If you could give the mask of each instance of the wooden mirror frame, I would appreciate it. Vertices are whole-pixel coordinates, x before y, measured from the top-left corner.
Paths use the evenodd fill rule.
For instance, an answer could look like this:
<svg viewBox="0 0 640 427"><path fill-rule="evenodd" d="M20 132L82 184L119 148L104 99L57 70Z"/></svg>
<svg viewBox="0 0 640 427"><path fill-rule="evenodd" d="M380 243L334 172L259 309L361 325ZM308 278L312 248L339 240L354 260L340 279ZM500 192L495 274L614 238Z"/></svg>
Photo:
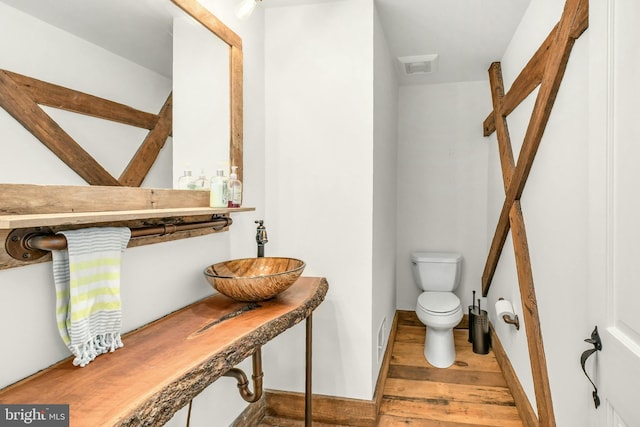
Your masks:
<svg viewBox="0 0 640 427"><path fill-rule="evenodd" d="M228 45L230 49L230 164L238 167L238 179L243 180L243 62L242 41L240 37L223 23L196 0L170 0L175 4Z"/></svg>

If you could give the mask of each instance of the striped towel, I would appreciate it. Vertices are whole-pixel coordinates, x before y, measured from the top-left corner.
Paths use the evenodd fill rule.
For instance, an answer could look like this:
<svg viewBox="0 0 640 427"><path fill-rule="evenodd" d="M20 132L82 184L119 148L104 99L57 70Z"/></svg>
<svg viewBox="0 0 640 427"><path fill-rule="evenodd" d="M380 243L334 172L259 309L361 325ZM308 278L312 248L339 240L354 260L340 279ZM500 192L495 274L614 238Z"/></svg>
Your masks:
<svg viewBox="0 0 640 427"><path fill-rule="evenodd" d="M58 233L65 235L67 242L67 250L52 250L54 280L56 289L57 308L56 313L58 330L63 340L75 357L73 364L84 367L99 355L123 346L120 335L121 321L120 276L121 255L127 246L130 236L130 230L125 227L101 227L62 231Z"/></svg>

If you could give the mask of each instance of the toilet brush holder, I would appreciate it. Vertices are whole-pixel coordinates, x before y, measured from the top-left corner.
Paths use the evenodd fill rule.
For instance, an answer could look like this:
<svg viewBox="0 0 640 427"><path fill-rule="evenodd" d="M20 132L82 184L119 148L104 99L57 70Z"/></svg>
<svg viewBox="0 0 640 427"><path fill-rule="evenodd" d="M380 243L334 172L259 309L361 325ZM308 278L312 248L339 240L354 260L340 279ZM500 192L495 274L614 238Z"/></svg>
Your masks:
<svg viewBox="0 0 640 427"><path fill-rule="evenodd" d="M472 333L473 337L472 342L472 348L474 353L479 354L488 354L490 347L490 342L489 327L488 314L486 310L478 310L478 313L470 317L470 330L473 329Z"/></svg>

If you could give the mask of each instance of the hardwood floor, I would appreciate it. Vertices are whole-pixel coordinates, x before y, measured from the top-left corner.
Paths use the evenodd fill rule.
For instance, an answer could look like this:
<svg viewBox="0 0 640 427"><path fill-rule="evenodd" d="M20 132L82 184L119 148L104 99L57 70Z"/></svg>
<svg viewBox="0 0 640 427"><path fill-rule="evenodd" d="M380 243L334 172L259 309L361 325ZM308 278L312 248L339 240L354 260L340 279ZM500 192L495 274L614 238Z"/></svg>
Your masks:
<svg viewBox="0 0 640 427"><path fill-rule="evenodd" d="M468 329L454 329L457 357L453 366L446 369L435 368L429 365L423 354L425 329L413 312L398 312L398 327L392 349L389 369L384 388L377 427L411 426L416 427L476 427L480 426L519 427L523 426L511 395L493 353L482 355L473 353L472 346L468 341ZM287 420L267 416L259 426L297 427L303 425L302 420ZM313 422L314 427L328 427L337 425Z"/></svg>
<svg viewBox="0 0 640 427"><path fill-rule="evenodd" d="M413 312L399 312L398 328L392 352L389 370L384 388L378 427L412 426L416 427L509 426L522 426L513 398L492 352L487 355L473 354L472 345L468 341L468 329L454 329L456 352L456 361L450 368L442 369L431 367L423 356L425 329Z"/></svg>

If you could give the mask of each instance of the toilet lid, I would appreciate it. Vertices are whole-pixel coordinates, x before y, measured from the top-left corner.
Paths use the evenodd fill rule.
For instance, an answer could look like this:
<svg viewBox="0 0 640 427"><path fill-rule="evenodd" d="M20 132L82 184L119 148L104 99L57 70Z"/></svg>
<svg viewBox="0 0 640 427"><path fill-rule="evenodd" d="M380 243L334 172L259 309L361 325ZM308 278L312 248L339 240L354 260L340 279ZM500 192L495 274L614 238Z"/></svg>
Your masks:
<svg viewBox="0 0 640 427"><path fill-rule="evenodd" d="M452 312L458 309L460 305L460 301L456 295L450 292L423 292L418 299L418 305L426 311L443 314Z"/></svg>

